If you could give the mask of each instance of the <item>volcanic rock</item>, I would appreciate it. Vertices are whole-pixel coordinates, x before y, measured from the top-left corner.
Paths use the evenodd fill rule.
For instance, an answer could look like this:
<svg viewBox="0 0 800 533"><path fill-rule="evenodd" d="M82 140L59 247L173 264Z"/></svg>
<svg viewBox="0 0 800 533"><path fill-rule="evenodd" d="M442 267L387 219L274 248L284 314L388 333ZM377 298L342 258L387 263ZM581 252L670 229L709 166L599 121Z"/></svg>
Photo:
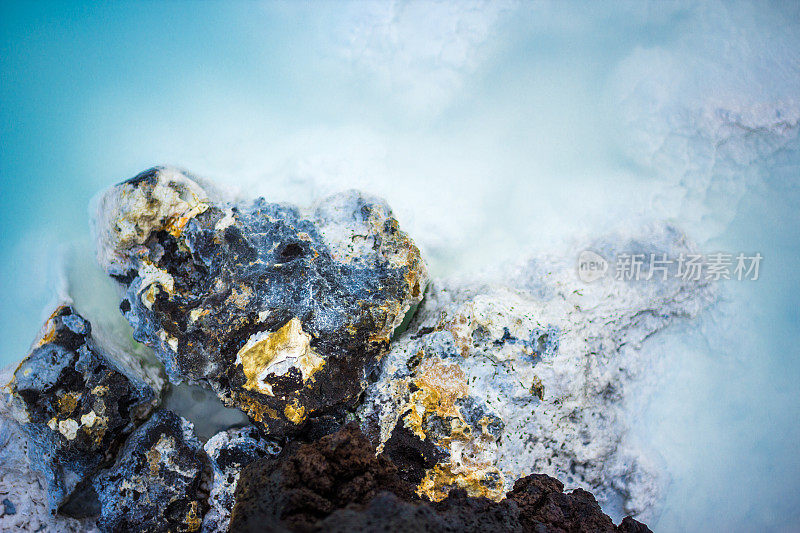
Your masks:
<svg viewBox="0 0 800 533"><path fill-rule="evenodd" d="M47 478L32 467L29 457L30 438L10 413L10 393L0 392L0 499L3 503L0 507L0 531L55 531L67 533L91 533L97 531L93 519L79 520L51 512ZM0 369L0 383L7 383L12 379L13 368Z"/></svg>
<svg viewBox="0 0 800 533"><path fill-rule="evenodd" d="M30 353L17 368L9 385L13 413L28 436L28 454L34 468L40 471L47 483L51 510L56 511L76 491L81 489L95 472L111 458L127 436L145 419L158 400L158 393L134 369L125 368L102 349L92 337L90 324L66 304L56 309L47 322L42 334Z"/></svg>
<svg viewBox="0 0 800 533"><path fill-rule="evenodd" d="M418 250L382 201L352 191L331 196L307 210L263 200L225 201L210 186L174 169L156 167L110 189L99 199L95 226L100 264L121 283L125 292L120 308L134 328L134 338L153 347L173 382L189 381L210 384L227 404L238 407L275 436L297 431L309 417L339 413L343 407L352 408L387 348L390 337L422 297L427 276Z"/></svg>
<svg viewBox="0 0 800 533"><path fill-rule="evenodd" d="M277 444L263 438L255 426L248 427L220 432L209 439L204 448L209 458L214 472L213 483L209 498L209 510L204 517L202 530L206 533L224 533L228 531L231 511L235 502L234 493L241 469L260 458L278 455L281 449Z"/></svg>
<svg viewBox="0 0 800 533"><path fill-rule="evenodd" d="M403 480L392 462L382 454L377 455L369 442L354 425L349 425L315 442L284 451L278 458L261 459L252 463L242 471L236 491L236 501L231 520L231 531L243 532L380 531L461 532L604 532L650 530L628 517L619 530L603 512L591 494L581 489L565 494L562 483L545 475L532 475L518 480L506 498L498 502L482 497L469 497L464 489L456 489L438 503L416 495L413 484Z"/></svg>
<svg viewBox="0 0 800 533"><path fill-rule="evenodd" d="M94 479L93 484L101 504L101 514L97 523L102 532L127 532L200 531L206 497L202 489L203 477L208 466L206 458L200 443L194 435L191 423L167 410L159 410L130 436L112 468L103 472Z"/></svg>
<svg viewBox="0 0 800 533"><path fill-rule="evenodd" d="M640 348L648 338L677 321L697 314L712 297L708 281L682 278L675 273L631 282L608 276L586 284L576 276L574 258L540 258L475 281L445 280L432 282L408 330L393 340L391 350L383 360L381 376L368 387L358 412L364 431L378 448L391 453L396 434L404 434L404 457L416 457L415 471L424 470L415 490L432 500L443 500L453 488L465 489L469 495L501 500L519 478L533 471L553 475L572 488L590 488L608 512L619 517L630 514L649 516L660 499L665 481L648 451L629 439L629 421L623 410L629 384L647 375L653 363ZM612 237L588 245L608 258L636 254L676 257L693 251L682 235L667 225L633 238Z"/></svg>

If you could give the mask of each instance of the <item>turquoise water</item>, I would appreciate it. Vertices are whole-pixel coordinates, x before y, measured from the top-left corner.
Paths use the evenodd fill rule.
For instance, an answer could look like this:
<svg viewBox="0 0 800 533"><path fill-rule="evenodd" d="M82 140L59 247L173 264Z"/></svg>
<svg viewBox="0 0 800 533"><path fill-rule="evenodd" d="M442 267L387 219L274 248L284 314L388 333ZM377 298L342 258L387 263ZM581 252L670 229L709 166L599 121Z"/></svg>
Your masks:
<svg viewBox="0 0 800 533"><path fill-rule="evenodd" d="M4 3L0 7L0 287L1 359L6 364L22 358L54 299L69 249L88 253L88 202L97 191L157 163L173 163L268 199L304 203L334 190L354 186L384 196L423 249L435 275L469 272L549 250L571 239L662 218L676 224L705 251L760 252L765 259L758 282L723 284L720 303L700 320L658 337L647 347L662 363L656 386L644 386L629 409L639 438L656 448L673 480L654 526L663 531L701 531L710 523L728 531L789 530L800 528L800 463L795 450L800 437L800 364L797 351L800 241L798 126L800 115L800 18L796 4L647 4L349 3L113 3Z"/></svg>

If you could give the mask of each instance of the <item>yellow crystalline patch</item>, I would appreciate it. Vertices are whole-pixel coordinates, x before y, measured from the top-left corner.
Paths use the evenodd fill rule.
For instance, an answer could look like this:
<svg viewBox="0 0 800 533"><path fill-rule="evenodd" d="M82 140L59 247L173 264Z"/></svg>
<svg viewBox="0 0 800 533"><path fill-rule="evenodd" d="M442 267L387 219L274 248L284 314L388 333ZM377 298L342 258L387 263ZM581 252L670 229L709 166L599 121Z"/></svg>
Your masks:
<svg viewBox="0 0 800 533"><path fill-rule="evenodd" d="M180 236L185 225L193 218L197 215L206 211L210 207L207 203L200 201L197 197L193 198L193 202L198 202L193 205L187 203L188 210L187 210L182 213L169 218L166 223L165 228L172 236L176 238Z"/></svg>
<svg viewBox="0 0 800 533"><path fill-rule="evenodd" d="M232 303L241 309L245 309L248 305L253 293L252 289L246 285L240 285L239 289L233 288L231 294L226 301Z"/></svg>
<svg viewBox="0 0 800 533"><path fill-rule="evenodd" d="M200 318L209 314L211 310L202 308L197 308L190 311L190 318L191 322L195 322Z"/></svg>
<svg viewBox="0 0 800 533"><path fill-rule="evenodd" d="M434 358L425 360L421 365L414 383L419 389L411 395L404 411L408 410L405 420L405 424L424 441L426 435L423 429L423 422L429 415L438 415L442 417L458 418L462 417L456 406L456 401L468 394L467 380L463 370L456 364L445 364L441 359Z"/></svg>
<svg viewBox="0 0 800 533"><path fill-rule="evenodd" d="M155 446L146 452L146 454L150 471L153 475L157 475L160 469L161 452Z"/></svg>
<svg viewBox="0 0 800 533"><path fill-rule="evenodd" d="M56 336L56 332L54 324L50 320L47 326L47 330L42 336L36 344L36 347L42 346L49 343L54 341Z"/></svg>
<svg viewBox="0 0 800 533"><path fill-rule="evenodd" d="M185 524L189 532L199 531L202 525L202 517L201 510L197 501L191 501L189 509L185 518Z"/></svg>
<svg viewBox="0 0 800 533"><path fill-rule="evenodd" d="M75 393L69 392L66 393L58 399L59 414L63 416L67 416L73 412L77 406L77 402L81 395L80 393Z"/></svg>
<svg viewBox="0 0 800 533"><path fill-rule="evenodd" d="M462 368L455 364L445 364L441 359L428 359L422 363L417 374L416 383L418 387L429 391L437 396L443 409L453 411L456 400L467 395L468 391L467 380Z"/></svg>
<svg viewBox="0 0 800 533"><path fill-rule="evenodd" d="M50 315L46 324L46 331L42 333L41 338L36 342L35 347L38 347L43 345L54 341L56 337L56 332L55 325L53 321L57 314L62 310L64 306L62 305L55 309ZM25 375L29 375L31 370L27 370Z"/></svg>
<svg viewBox="0 0 800 533"><path fill-rule="evenodd" d="M294 400L292 404L287 404L284 410L284 414L286 418L295 424L300 424L304 420L306 415L304 406L300 405L298 401Z"/></svg>
<svg viewBox="0 0 800 533"><path fill-rule="evenodd" d="M478 439L491 438L485 426L489 424L489 419L482 420L483 435L475 436L458 408L458 400L467 396L469 392L467 378L462 368L456 364L449 364L438 358L429 358L420 363L414 382L418 390L411 394L407 403L403 408L405 425L423 440L432 439L438 445L450 448L450 462L437 465L427 471L425 477L417 488L417 493L434 501L444 499L452 488L463 488L472 496L482 496L497 500L503 497L502 475L487 458L475 453ZM449 422L443 434L433 433L429 435L425 431L426 423L431 417L437 417Z"/></svg>
<svg viewBox="0 0 800 533"><path fill-rule="evenodd" d="M272 396L272 386L265 380L269 374L284 375L291 368L297 368L301 373L304 384L323 366L325 361L310 347L311 335L302 330L302 324L296 316L275 332L264 332L253 335L237 354L236 364L241 364L246 378L245 388Z"/></svg>
<svg viewBox="0 0 800 533"><path fill-rule="evenodd" d="M258 401L254 401L249 397L242 395L237 395L238 400L237 404L241 410L245 412L250 418L256 422L264 422L267 418L274 419L278 419L279 415L277 411L269 407Z"/></svg>
<svg viewBox="0 0 800 533"><path fill-rule="evenodd" d="M485 497L497 501L501 500L504 496L504 485L500 472L495 468L459 468L455 470L448 463L435 466L427 471L425 477L417 488L417 494L433 501L440 501L447 497L451 488L460 488L465 490L470 497ZM498 480L494 482L488 482L487 475L492 475Z"/></svg>

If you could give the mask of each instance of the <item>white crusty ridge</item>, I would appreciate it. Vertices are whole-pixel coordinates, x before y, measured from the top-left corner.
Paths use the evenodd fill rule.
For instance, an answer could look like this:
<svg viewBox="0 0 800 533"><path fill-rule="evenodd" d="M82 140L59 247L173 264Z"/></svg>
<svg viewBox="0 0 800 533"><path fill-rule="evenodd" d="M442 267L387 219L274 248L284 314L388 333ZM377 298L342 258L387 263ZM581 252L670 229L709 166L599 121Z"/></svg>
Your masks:
<svg viewBox="0 0 800 533"><path fill-rule="evenodd" d="M639 449L629 438L629 427L623 411L629 384L652 368L654 362L643 359L640 346L648 337L680 318L696 316L712 299L714 291L707 281L685 281L675 277L637 282L618 281L609 275L589 285L578 280L574 257L530 261L485 283L433 282L411 328L396 341L384 361L382 377L368 389L360 414L365 427L375 426L381 443L385 443L398 423L444 450L446 458L428 470L417 491L435 499L444 498L451 487L459 486L476 495L500 498L520 476L542 472L560 478L569 487L581 487L592 491L610 514L651 516L667 481L647 450ZM592 248L608 259L622 252L654 252L676 256L691 249L679 232L663 225L637 238L618 237L594 242Z"/></svg>

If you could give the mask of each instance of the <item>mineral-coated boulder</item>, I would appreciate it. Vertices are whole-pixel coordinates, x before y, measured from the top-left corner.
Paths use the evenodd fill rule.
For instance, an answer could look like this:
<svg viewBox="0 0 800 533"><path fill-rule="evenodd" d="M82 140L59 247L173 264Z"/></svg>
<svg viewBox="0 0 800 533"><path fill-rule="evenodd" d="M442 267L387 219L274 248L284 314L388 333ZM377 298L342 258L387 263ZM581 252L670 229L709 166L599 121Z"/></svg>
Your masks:
<svg viewBox="0 0 800 533"><path fill-rule="evenodd" d="M415 499L413 487L398 476L396 467L388 458L375 454L375 450L355 425L351 424L312 443L285 448L279 458L269 458L256 461L243 469L235 493L236 502L231 519L231 531L280 531L286 528L292 531L312 531L319 520L338 509L351 504L366 504L384 489L400 495L404 499Z"/></svg>
<svg viewBox="0 0 800 533"><path fill-rule="evenodd" d="M171 382L203 382L211 385L226 403L237 406L274 435L295 431L307 418L334 413L344 406L352 407L386 350L392 334L421 299L427 277L418 249L398 225L385 203L353 191L330 196L308 210L264 200L224 201L208 186L174 169L154 168L110 189L98 200L95 224L100 262L125 288L120 308L134 328L135 338L153 347L165 365Z"/></svg>
<svg viewBox="0 0 800 533"><path fill-rule="evenodd" d="M275 456L280 452L280 448L276 443L263 439L255 425L243 428L223 431L210 438L204 447L213 468L213 483L208 500L209 509L204 518L202 529L204 533L225 533L229 530L230 514L235 502L234 493L242 468L261 458Z"/></svg>
<svg viewBox="0 0 800 533"><path fill-rule="evenodd" d="M68 305L58 307L46 323L42 334L30 353L17 368L9 385L13 414L29 437L28 451L32 464L47 482L51 508L54 512L77 490L84 486L94 473L112 457L128 435L143 421L157 402L159 394L134 369L124 368L95 342L91 333L91 325Z"/></svg>
<svg viewBox="0 0 800 533"><path fill-rule="evenodd" d="M610 275L587 284L578 279L573 255L565 260L541 258L504 271L501 276L466 283L456 280L431 283L425 298L408 330L393 341L380 378L368 388L359 412L363 427L374 443L390 455L414 466L405 470L420 494L437 501L445 497L453 487L464 489L471 496L485 496L499 501L516 480L532 472L554 475L570 488L591 489L605 508L616 516L649 514L660 498L664 483L648 450L639 448L629 436L629 420L622 411L629 385L646 376L655 362L641 347L648 338L679 319L696 315L710 299L713 290L707 281L680 278L675 272L638 281L619 280ZM634 238L612 237L589 246L609 260L627 253L674 257L692 252L682 235L666 225Z"/></svg>
<svg viewBox="0 0 800 533"><path fill-rule="evenodd" d="M168 410L159 410L130 436L113 466L94 479L93 484L101 503L101 514L97 524L102 532L142 532L155 533L167 531L200 531L204 513L205 499L202 486L204 474L208 466L202 446L193 433L192 424Z"/></svg>
<svg viewBox="0 0 800 533"><path fill-rule="evenodd" d="M66 533L92 533L96 531L93 519L79 520L51 512L48 494L46 477L32 467L28 452L30 440L28 435L10 413L10 394L0 388L0 531L54 531ZM0 369L0 383L8 383L12 378L14 368Z"/></svg>
<svg viewBox="0 0 800 533"><path fill-rule="evenodd" d="M417 321L408 334L397 340L387 358L383 376L368 389L361 412L367 429L377 434L377 441L391 458L417 456L416 466L406 472L418 472L413 479L420 494L434 501L444 499L452 488L465 489L470 496L481 496L500 500L518 476L498 468L498 458L508 436L507 424L535 410L541 402L541 383L536 367L543 358L552 358L558 351L559 329L554 325L537 321L536 308L524 298L503 292L464 296L464 301L448 302L448 296L462 293L440 289L434 285ZM396 449L402 439L402 449Z"/></svg>
<svg viewBox="0 0 800 533"><path fill-rule="evenodd" d="M483 497L469 497L464 489L455 489L437 503L417 495L412 484L402 479L395 464L383 454L376 455L375 450L355 426L350 425L313 443L286 450L277 458L259 459L243 469L236 491L236 501L231 521L231 530L240 533L272 531L311 532L363 532L405 531L439 533L485 532L518 533L539 531L557 533L578 532L595 533L623 531L650 531L645 526L628 517L618 529L589 493L580 489L565 494L561 482L545 475L532 475L518 480L505 498L497 502Z"/></svg>

